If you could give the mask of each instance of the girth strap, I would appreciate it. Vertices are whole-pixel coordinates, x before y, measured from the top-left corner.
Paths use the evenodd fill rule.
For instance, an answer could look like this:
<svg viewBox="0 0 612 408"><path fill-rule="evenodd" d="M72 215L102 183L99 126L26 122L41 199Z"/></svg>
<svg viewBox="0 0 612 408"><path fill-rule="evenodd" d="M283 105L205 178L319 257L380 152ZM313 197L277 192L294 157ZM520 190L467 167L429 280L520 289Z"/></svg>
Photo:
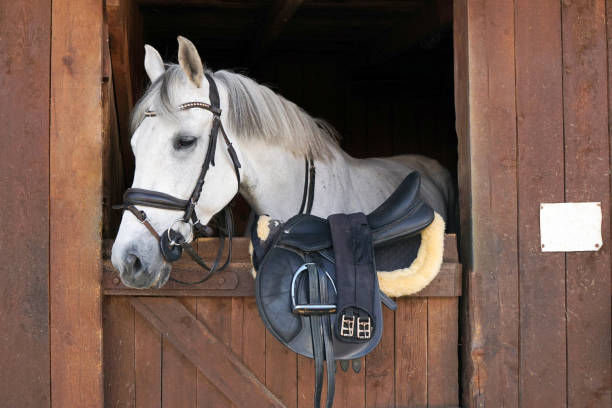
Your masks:
<svg viewBox="0 0 612 408"><path fill-rule="evenodd" d="M327 313L325 314L313 314L309 315L313 348L313 354L315 365L315 384L314 407L320 408L324 373L324 361L326 362L327 370L327 390L326 407L331 408L333 404L335 389L335 377L336 365L333 348L331 315ZM329 301L328 284L328 279L324 271L320 269L306 257L308 272L308 295L310 304L327 304Z"/></svg>

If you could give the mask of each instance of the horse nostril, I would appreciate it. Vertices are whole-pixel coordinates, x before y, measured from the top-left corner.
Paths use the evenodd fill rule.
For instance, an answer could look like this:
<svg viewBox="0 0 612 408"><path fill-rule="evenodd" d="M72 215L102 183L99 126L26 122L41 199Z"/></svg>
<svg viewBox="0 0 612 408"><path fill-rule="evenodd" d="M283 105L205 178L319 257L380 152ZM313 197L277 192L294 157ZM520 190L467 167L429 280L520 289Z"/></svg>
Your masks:
<svg viewBox="0 0 612 408"><path fill-rule="evenodd" d="M133 275L138 275L144 270L144 266L140 260L136 255L132 254L128 254L126 258L126 270L132 274Z"/></svg>

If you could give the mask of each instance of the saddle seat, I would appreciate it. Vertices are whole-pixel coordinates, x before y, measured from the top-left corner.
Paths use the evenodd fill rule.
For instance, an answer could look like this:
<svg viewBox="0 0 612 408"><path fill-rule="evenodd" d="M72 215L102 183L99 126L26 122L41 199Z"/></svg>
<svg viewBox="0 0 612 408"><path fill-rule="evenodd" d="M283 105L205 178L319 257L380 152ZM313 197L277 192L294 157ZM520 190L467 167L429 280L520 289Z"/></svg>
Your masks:
<svg viewBox="0 0 612 408"><path fill-rule="evenodd" d="M417 234L430 224L434 218L434 211L419 198L420 185L420 175L416 171L408 175L391 195L380 205L367 216L367 220L372 232L374 246L389 245L401 239ZM327 220L316 217L310 217L308 222L304 221L291 223L291 228L287 228L289 223L287 223L282 238L282 242L287 245L296 247L306 251L316 251L328 248L332 246L331 234Z"/></svg>

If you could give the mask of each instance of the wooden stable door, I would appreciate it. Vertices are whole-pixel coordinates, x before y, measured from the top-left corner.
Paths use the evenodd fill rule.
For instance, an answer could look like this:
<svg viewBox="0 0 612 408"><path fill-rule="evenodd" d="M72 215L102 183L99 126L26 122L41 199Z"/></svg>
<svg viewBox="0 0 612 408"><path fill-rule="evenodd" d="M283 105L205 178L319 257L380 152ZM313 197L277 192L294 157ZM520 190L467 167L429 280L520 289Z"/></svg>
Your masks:
<svg viewBox="0 0 612 408"><path fill-rule="evenodd" d="M206 283L188 287L169 282L162 290L132 290L122 285L107 258L104 270L104 341L105 405L109 407L261 407L266 406L313 407L314 375L313 361L291 352L266 331L259 317L253 293L254 288L246 239L236 238L233 261L227 269ZM384 336L378 347L362 361L361 372L338 370L334 407L458 407L458 298L461 288L461 270L457 260L455 236L447 236L445 262L438 278L427 288L415 296L398 299L398 309L395 313L384 308ZM196 278L201 271L186 258L176 264L173 273L187 280ZM215 255L215 240L202 240L198 242L198 252L209 258Z"/></svg>

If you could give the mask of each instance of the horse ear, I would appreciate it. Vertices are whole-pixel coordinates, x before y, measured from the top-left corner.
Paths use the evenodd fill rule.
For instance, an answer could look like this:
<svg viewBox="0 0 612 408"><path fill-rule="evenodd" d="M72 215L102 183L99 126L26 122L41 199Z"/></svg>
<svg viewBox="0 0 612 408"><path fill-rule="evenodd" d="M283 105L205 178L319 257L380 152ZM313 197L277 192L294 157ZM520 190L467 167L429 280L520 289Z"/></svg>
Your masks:
<svg viewBox="0 0 612 408"><path fill-rule="evenodd" d="M178 56L179 63L188 78L199 88L202 82L204 71L202 62L197 50L191 41L181 36L178 36L179 47Z"/></svg>
<svg viewBox="0 0 612 408"><path fill-rule="evenodd" d="M164 64L162 59L160 55L157 50L146 43L145 48L145 60L144 62L145 70L151 82L153 82L163 74L165 70Z"/></svg>

